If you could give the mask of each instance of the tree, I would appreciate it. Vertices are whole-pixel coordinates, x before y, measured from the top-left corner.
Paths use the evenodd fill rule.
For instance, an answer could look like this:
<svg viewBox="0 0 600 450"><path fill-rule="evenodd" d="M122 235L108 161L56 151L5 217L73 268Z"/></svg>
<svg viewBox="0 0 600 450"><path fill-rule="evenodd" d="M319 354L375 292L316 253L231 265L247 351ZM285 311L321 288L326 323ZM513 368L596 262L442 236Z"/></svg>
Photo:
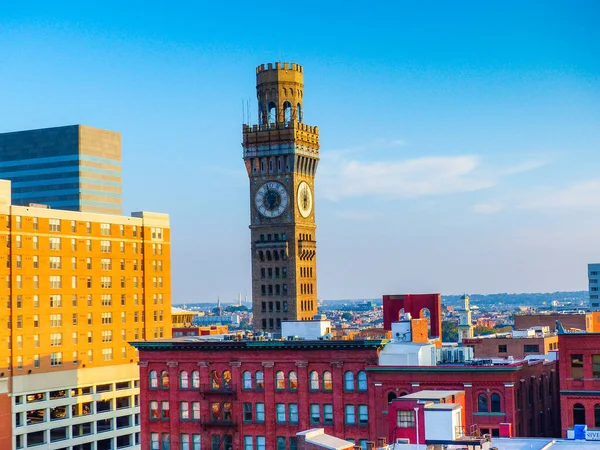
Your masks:
<svg viewBox="0 0 600 450"><path fill-rule="evenodd" d="M487 335L495 333L499 331L486 326L476 326L474 329L474 335L478 336L481 335Z"/></svg>
<svg viewBox="0 0 600 450"><path fill-rule="evenodd" d="M341 317L343 319L347 321L349 321L353 320L354 316L352 313L348 312L344 312Z"/></svg>
<svg viewBox="0 0 600 450"><path fill-rule="evenodd" d="M458 342L458 328L456 322L450 320L442 321L442 342Z"/></svg>

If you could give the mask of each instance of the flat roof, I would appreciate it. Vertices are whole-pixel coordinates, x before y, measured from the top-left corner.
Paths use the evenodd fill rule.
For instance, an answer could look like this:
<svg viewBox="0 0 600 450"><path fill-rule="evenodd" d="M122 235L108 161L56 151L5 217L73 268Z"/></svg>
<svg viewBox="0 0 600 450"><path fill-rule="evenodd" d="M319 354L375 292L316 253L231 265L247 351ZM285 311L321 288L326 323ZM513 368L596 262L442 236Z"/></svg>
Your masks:
<svg viewBox="0 0 600 450"><path fill-rule="evenodd" d="M418 392L406 395L398 398L398 400L410 399L421 400L437 400L447 398L447 397L459 395L464 393L464 391L458 390L423 390Z"/></svg>
<svg viewBox="0 0 600 450"><path fill-rule="evenodd" d="M377 339L333 340L237 340L203 339L194 336L186 336L176 338L129 343L138 350L147 351L240 351L254 351L262 349L269 350L298 350L307 349L311 350L330 349L378 350L388 341Z"/></svg>
<svg viewBox="0 0 600 450"><path fill-rule="evenodd" d="M435 403L433 404L429 404L425 406L425 410L452 410L457 409L461 407L461 405L457 403Z"/></svg>
<svg viewBox="0 0 600 450"><path fill-rule="evenodd" d="M596 441L570 440L563 439L541 438L492 438L491 446L495 447L499 450L560 450L575 449L581 447L598 448L600 443Z"/></svg>

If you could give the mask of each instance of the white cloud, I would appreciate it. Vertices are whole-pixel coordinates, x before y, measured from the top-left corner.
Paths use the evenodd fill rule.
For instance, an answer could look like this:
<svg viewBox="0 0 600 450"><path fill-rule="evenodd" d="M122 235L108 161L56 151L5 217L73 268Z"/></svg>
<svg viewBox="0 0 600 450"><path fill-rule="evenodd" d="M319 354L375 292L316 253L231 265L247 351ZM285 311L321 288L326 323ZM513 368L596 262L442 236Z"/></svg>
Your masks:
<svg viewBox="0 0 600 450"><path fill-rule="evenodd" d="M473 205L472 210L477 213L482 214L493 214L498 212L504 209L504 206L500 204L481 203Z"/></svg>
<svg viewBox="0 0 600 450"><path fill-rule="evenodd" d="M322 182L321 189L325 197L331 200L338 200L345 197L382 196L393 198L414 198L435 195L445 195L480 190L494 186L497 182L497 176L488 176L477 170L480 166L479 157L467 155L448 157L427 157L397 161L382 162L384 161L369 162L336 158L323 160L321 178Z"/></svg>
<svg viewBox="0 0 600 450"><path fill-rule="evenodd" d="M600 180L587 180L574 183L570 185L558 188L546 188L524 194L516 203L517 207L524 209L581 209L600 206Z"/></svg>

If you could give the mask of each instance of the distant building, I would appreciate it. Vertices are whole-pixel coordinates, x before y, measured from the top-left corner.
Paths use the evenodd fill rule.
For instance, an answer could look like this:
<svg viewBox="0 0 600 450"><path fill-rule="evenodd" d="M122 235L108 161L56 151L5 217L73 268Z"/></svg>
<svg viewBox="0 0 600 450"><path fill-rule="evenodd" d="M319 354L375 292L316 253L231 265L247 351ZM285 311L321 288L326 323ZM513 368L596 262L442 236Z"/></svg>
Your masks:
<svg viewBox="0 0 600 450"><path fill-rule="evenodd" d="M511 332L478 337L463 340L462 345L470 347L474 350L474 357L479 358L491 358L524 359L531 356L538 355L547 355L558 350L558 337L555 332L550 332L549 327L536 327L526 330L515 330Z"/></svg>
<svg viewBox="0 0 600 450"><path fill-rule="evenodd" d="M0 134L0 179L12 180L12 205L42 204L54 209L118 215L122 214L121 167L121 135L115 132L79 125L5 133Z"/></svg>
<svg viewBox="0 0 600 450"><path fill-rule="evenodd" d="M516 314L514 320L514 329L524 330L535 327L546 326L552 331L556 331L557 327L556 324L558 320L566 330L575 330L591 332L600 332L600 311L594 311L577 310L573 311L553 312L526 313Z"/></svg>
<svg viewBox="0 0 600 450"><path fill-rule="evenodd" d="M463 342L464 339L468 339L473 338L474 334L474 328L472 322L472 314L470 306L470 298L466 294L461 297L461 305L453 311L458 314L459 318L458 327L458 343Z"/></svg>
<svg viewBox="0 0 600 450"><path fill-rule="evenodd" d="M600 286L599 282L600 274L600 263L593 263L588 265L589 296L590 308L594 311L600 311L600 302L599 297L600 293L599 290Z"/></svg>

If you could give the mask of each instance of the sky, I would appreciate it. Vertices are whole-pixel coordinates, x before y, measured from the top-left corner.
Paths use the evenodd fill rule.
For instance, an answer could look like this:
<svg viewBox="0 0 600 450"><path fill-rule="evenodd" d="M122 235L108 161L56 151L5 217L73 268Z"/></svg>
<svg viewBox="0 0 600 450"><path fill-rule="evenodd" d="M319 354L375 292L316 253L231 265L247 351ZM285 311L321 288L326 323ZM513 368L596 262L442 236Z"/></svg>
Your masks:
<svg viewBox="0 0 600 450"><path fill-rule="evenodd" d="M587 263L600 261L600 57L600 3L593 1L400 1L382 2L324 1L289 2L145 2L5 1L0 9L0 133L80 123L123 133L123 212L144 210L168 213L171 218L173 304L232 300L251 292L248 181L241 154L242 103L250 101L253 123L256 119L255 66L274 61L298 62L305 68L304 120L319 127L322 152L315 185L318 257L318 296L324 299L376 298L389 293L429 292L454 293L544 292L587 289Z"/></svg>

